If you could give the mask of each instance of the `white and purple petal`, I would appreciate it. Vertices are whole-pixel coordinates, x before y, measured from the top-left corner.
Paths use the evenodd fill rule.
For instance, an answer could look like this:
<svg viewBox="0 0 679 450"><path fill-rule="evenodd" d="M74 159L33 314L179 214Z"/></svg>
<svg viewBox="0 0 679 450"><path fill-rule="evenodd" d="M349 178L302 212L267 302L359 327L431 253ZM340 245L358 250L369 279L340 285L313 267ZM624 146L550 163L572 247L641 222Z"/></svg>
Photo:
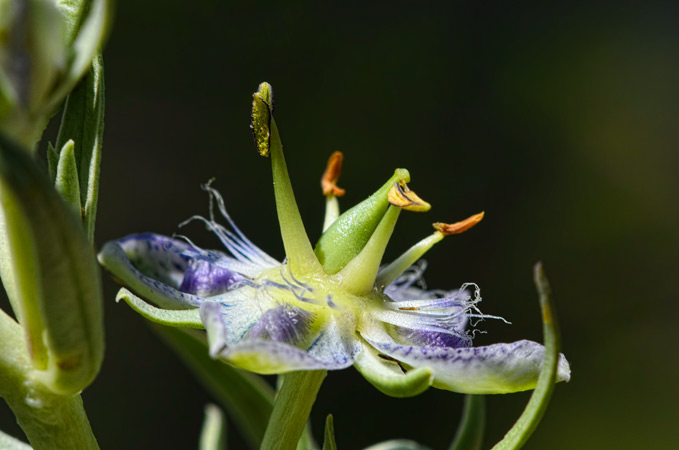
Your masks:
<svg viewBox="0 0 679 450"><path fill-rule="evenodd" d="M320 327L312 325L313 319L311 313L289 305L281 305L256 316L250 316L248 329L243 332L243 324L233 321L234 313L222 304L206 300L200 307L201 318L207 330L211 356L223 359L236 366L261 374L282 373L299 370L332 370L345 368L353 364L353 358L356 351L354 340L348 338L342 333L332 319ZM228 328L233 325L242 327L240 331L236 333ZM241 337L235 340L233 335L241 333ZM316 334L311 333L311 329L317 329Z"/></svg>
<svg viewBox="0 0 679 450"><path fill-rule="evenodd" d="M203 300L202 293L210 292L213 296L220 291L225 292L234 284L247 277L235 270L237 262L227 256L198 249L185 242L160 235L147 233L131 235L116 241L107 242L98 255L100 263L140 296L166 308L178 308L197 307Z"/></svg>
<svg viewBox="0 0 679 450"><path fill-rule="evenodd" d="M434 379L433 386L461 393L478 394L510 393L534 388L541 369L544 353L544 347L536 342L525 340L479 347L457 348L435 347L423 347L399 344L386 338L386 332L376 338L364 335L365 340L379 351L414 368L426 367L433 371ZM561 354L557 376L557 381L568 381L570 377L570 369L565 357Z"/></svg>

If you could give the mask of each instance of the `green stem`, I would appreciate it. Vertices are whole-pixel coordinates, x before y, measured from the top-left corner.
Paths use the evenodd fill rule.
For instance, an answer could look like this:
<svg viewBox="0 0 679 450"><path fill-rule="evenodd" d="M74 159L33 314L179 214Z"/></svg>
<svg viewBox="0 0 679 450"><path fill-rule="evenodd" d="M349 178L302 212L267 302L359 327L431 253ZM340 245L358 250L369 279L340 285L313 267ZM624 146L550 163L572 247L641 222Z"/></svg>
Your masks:
<svg viewBox="0 0 679 450"><path fill-rule="evenodd" d="M452 444L448 450L480 450L482 447L485 424L485 399L483 395L466 395L464 402L463 416Z"/></svg>
<svg viewBox="0 0 679 450"><path fill-rule="evenodd" d="M100 449L92 432L80 395L68 397L63 397L52 394L32 392L24 388L13 396L5 399L14 413L20 426L24 431L32 447L36 450L93 450Z"/></svg>
<svg viewBox="0 0 679 450"><path fill-rule="evenodd" d="M263 450L290 450L295 449L304 429L312 407L322 383L328 372L321 369L321 371L305 371L293 372L285 375L283 384L277 395L274 405L273 411L266 430L261 448Z"/></svg>
<svg viewBox="0 0 679 450"><path fill-rule="evenodd" d="M21 327L10 317L0 309L0 393L14 413L27 438L35 450L90 450L99 448L93 434L79 395L71 396L60 396L49 392L37 383L31 382L30 375L33 370L22 334Z"/></svg>

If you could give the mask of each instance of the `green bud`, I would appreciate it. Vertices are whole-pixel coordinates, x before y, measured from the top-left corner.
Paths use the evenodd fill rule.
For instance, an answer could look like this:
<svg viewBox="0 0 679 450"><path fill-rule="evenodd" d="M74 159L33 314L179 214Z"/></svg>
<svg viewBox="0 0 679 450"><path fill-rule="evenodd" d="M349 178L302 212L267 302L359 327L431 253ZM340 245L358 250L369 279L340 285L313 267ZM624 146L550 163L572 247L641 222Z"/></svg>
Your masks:
<svg viewBox="0 0 679 450"><path fill-rule="evenodd" d="M93 250L84 233L79 219L63 201L49 181L25 152L4 138L0 136L0 274L17 317L26 335L28 349L35 372L35 378L53 392L65 395L75 394L87 386L95 377L100 367L103 355L102 295L100 277Z"/></svg>
<svg viewBox="0 0 679 450"><path fill-rule="evenodd" d="M39 139L48 121L78 81L88 69L92 60L100 45L106 29L107 0L0 0L0 130L28 149L32 149Z"/></svg>
<svg viewBox="0 0 679 450"><path fill-rule="evenodd" d="M314 251L327 274L334 274L338 272L360 253L376 229L390 204L388 196L390 191L395 183L411 181L409 173L406 169L397 169L394 174L384 185L368 198L339 216L329 228L322 234L315 247Z"/></svg>

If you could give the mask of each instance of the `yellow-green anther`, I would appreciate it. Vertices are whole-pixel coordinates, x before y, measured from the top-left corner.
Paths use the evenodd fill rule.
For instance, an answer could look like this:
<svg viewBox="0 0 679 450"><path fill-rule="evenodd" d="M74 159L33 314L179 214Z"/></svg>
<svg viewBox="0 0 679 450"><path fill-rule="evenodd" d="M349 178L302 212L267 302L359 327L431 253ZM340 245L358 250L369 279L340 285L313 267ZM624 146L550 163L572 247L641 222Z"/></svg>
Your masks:
<svg viewBox="0 0 679 450"><path fill-rule="evenodd" d="M61 150L56 172L55 187L62 197L78 216L81 216L81 204L78 168L76 163L73 140L68 140Z"/></svg>
<svg viewBox="0 0 679 450"><path fill-rule="evenodd" d="M401 210L401 208L390 206L372 235L369 240L358 255L354 258L339 272L335 275L340 284L349 292L355 295L359 295L367 293L373 288L383 255L396 223Z"/></svg>
<svg viewBox="0 0 679 450"><path fill-rule="evenodd" d="M388 195L389 203L400 208L410 211L417 212L425 212L431 209L431 205L419 197L414 191L410 190L405 182L397 182L399 183L394 183L390 190Z"/></svg>
<svg viewBox="0 0 679 450"><path fill-rule="evenodd" d="M390 204L388 198L388 194L394 183L411 181L409 173L406 169L397 169L392 177L372 195L362 202L340 215L322 235L316 245L314 250L326 273L331 274L336 274L350 261L358 255L371 237Z"/></svg>
<svg viewBox="0 0 679 450"><path fill-rule="evenodd" d="M389 285L419 259L434 245L450 234L459 234L471 228L480 222L484 216L484 211L466 219L452 224L437 222L432 225L437 230L411 247L399 257L379 272L376 281L377 286L384 287Z"/></svg>
<svg viewBox="0 0 679 450"><path fill-rule="evenodd" d="M272 88L267 82L260 84L259 89L253 96L252 127L258 149L263 156L270 156L271 160L275 199L282 238L288 263L294 273L312 273L322 271L311 245L299 212L290 180L286 164L281 141L273 114L272 104L273 98Z"/></svg>
<svg viewBox="0 0 679 450"><path fill-rule="evenodd" d="M253 94L253 100L251 122L251 127L255 144L260 155L268 158L270 154L270 148L271 132L270 127L272 115L270 106L259 92ZM265 83L260 84L260 91L262 87Z"/></svg>
<svg viewBox="0 0 679 450"><path fill-rule="evenodd" d="M12 299L12 304L26 333L36 380L55 393L70 395L79 392L91 382L100 368L103 355L103 330L100 277L92 247L86 237L79 219L72 213L28 154L0 137L0 197L3 209L3 222L0 231L0 254L3 283L9 284L8 294Z"/></svg>

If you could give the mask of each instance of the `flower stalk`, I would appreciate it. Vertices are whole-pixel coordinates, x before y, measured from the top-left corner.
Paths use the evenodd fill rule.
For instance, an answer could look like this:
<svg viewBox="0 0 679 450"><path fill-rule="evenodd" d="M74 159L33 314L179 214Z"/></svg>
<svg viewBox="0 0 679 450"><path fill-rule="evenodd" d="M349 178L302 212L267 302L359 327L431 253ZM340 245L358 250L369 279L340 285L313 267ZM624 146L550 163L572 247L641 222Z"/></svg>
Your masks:
<svg viewBox="0 0 679 450"><path fill-rule="evenodd" d="M271 417L263 439L262 449L281 450L295 449L304 429L312 407L323 381L327 374L325 370L307 371L292 372L284 375L283 383L277 395Z"/></svg>

